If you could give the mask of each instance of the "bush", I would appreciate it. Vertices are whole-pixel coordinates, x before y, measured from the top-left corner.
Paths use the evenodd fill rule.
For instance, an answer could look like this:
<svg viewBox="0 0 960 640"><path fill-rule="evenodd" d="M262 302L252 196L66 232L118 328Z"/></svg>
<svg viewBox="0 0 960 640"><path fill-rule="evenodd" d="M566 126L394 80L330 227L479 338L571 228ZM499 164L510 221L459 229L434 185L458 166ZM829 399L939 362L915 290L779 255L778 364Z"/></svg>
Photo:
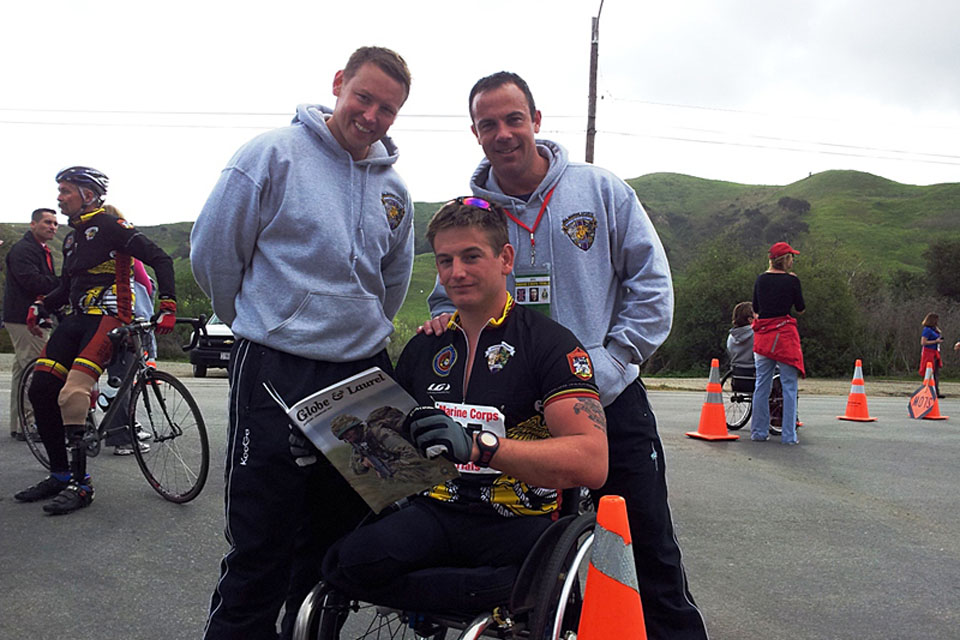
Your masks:
<svg viewBox="0 0 960 640"><path fill-rule="evenodd" d="M713 357L725 360L725 345L732 309L739 302L752 299L753 285L757 277L767 267L765 254L745 253L737 240L727 236L718 239L704 248L682 277L675 278L676 304L673 329L669 338L646 366L646 372L703 375ZM856 338L862 330L863 323L851 285L853 266L844 260L836 248L820 250L804 250L803 261L798 261L797 274L801 281L807 312L797 318L807 375L843 377L851 372Z"/></svg>
<svg viewBox="0 0 960 640"><path fill-rule="evenodd" d="M950 298L955 301L960 302L960 257L960 238L948 238L934 241L923 254L926 261L926 270L933 287L939 295Z"/></svg>
<svg viewBox="0 0 960 640"><path fill-rule="evenodd" d="M704 247L682 276L675 276L674 285L676 299L673 330L666 342L645 365L646 372L703 375L709 366L711 358L723 358L725 342L733 307L739 302L752 299L753 283L762 263L744 260L738 240L725 236Z"/></svg>

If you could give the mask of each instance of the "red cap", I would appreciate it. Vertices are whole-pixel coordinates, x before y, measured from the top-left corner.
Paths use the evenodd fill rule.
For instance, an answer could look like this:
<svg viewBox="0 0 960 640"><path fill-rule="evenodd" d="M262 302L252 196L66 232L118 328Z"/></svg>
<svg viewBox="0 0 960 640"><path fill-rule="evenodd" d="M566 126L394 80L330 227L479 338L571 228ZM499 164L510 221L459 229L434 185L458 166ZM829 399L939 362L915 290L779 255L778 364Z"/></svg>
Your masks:
<svg viewBox="0 0 960 640"><path fill-rule="evenodd" d="M787 254L799 254L800 252L794 249L786 242L777 242L770 247L769 254L770 258L774 259Z"/></svg>

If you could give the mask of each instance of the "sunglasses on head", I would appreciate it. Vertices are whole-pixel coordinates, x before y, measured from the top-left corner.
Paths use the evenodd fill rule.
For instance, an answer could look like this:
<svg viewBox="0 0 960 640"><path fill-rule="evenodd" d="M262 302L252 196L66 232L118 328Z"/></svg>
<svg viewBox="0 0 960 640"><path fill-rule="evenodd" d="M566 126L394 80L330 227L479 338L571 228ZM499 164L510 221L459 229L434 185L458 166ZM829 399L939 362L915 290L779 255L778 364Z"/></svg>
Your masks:
<svg viewBox="0 0 960 640"><path fill-rule="evenodd" d="M470 196L468 197L459 197L446 203L449 204L456 203L462 205L476 207L485 210L492 211L496 211L496 205L484 199L476 197Z"/></svg>

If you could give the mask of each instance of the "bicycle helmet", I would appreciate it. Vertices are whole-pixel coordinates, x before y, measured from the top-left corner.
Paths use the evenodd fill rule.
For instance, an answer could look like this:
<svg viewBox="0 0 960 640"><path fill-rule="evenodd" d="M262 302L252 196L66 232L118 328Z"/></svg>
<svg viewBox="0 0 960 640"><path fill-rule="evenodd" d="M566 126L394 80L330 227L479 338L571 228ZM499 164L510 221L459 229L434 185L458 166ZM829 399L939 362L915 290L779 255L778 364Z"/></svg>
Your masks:
<svg viewBox="0 0 960 640"><path fill-rule="evenodd" d="M56 175L56 182L58 183L66 181L92 190L101 198L106 194L109 181L108 177L100 171L89 167L81 166L73 166L62 170Z"/></svg>

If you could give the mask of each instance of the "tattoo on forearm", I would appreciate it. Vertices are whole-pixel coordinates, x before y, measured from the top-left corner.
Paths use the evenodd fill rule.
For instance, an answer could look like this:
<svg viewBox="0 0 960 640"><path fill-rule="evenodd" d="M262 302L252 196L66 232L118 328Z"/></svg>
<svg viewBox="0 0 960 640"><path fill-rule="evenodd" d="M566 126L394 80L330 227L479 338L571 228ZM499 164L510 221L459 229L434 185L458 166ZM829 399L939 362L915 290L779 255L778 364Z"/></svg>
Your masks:
<svg viewBox="0 0 960 640"><path fill-rule="evenodd" d="M590 419L594 426L601 431L606 432L606 423L605 416L602 405L596 399L590 398L577 398L577 402L574 406L573 409L576 414L585 413L587 418Z"/></svg>

